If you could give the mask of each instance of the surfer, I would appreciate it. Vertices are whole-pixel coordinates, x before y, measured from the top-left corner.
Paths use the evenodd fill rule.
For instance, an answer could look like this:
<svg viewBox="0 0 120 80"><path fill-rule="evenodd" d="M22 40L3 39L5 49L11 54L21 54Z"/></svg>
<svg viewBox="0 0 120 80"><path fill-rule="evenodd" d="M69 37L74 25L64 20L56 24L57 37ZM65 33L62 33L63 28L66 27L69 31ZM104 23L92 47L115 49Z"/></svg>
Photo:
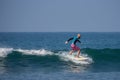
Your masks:
<svg viewBox="0 0 120 80"><path fill-rule="evenodd" d="M79 58L80 53L80 49L77 45L76 47L76 42L82 43L81 42L80 40L79 40L81 36L80 34L77 34L77 36L70 38L64 43L67 44L68 44L69 41L72 40L71 47L72 50L68 53L70 54L71 56L74 51L78 51L78 53L76 57Z"/></svg>

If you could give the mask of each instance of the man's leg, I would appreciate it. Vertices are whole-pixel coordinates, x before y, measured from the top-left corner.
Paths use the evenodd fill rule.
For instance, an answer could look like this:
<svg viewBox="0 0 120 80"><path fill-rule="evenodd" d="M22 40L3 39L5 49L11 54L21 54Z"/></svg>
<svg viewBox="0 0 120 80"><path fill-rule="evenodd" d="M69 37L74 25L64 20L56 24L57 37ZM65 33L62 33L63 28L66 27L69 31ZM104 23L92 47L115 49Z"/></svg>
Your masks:
<svg viewBox="0 0 120 80"><path fill-rule="evenodd" d="M76 57L78 57L78 59L80 54L80 50L79 48L78 53Z"/></svg>
<svg viewBox="0 0 120 80"><path fill-rule="evenodd" d="M75 50L73 50L72 49L69 53L71 56L74 51Z"/></svg>

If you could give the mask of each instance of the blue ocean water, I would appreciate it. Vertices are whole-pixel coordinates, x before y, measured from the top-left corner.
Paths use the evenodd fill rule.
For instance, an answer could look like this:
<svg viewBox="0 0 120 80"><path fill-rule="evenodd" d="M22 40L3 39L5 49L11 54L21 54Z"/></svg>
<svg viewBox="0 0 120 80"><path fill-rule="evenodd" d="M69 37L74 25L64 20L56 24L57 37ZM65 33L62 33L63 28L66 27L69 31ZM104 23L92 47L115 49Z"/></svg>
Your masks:
<svg viewBox="0 0 120 80"><path fill-rule="evenodd" d="M24 80L22 79L31 80L69 80L77 79L82 80L119 80L120 78L120 32L2 32L0 34L0 80ZM78 33L82 34L81 35L81 39L79 40L83 43L77 43L77 44L81 49L81 55L82 55L88 58L90 60L83 62L79 62L72 60L64 56L67 56L70 50L70 43L67 45L65 45L65 41L71 37L78 35L76 34ZM77 52L73 53L76 54L76 53Z"/></svg>

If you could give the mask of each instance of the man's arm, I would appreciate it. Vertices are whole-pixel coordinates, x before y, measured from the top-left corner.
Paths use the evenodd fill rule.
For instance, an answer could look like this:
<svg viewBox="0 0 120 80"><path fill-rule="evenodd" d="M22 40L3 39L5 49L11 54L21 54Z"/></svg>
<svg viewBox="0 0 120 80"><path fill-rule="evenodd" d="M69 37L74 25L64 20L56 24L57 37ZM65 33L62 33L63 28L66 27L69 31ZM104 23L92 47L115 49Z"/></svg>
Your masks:
<svg viewBox="0 0 120 80"><path fill-rule="evenodd" d="M80 40L76 40L80 43L82 42Z"/></svg>
<svg viewBox="0 0 120 80"><path fill-rule="evenodd" d="M69 41L73 39L73 38L74 37L70 38L64 43L67 44L68 44Z"/></svg>
<svg viewBox="0 0 120 80"><path fill-rule="evenodd" d="M70 38L67 40L68 42L73 39L73 38L74 37Z"/></svg>

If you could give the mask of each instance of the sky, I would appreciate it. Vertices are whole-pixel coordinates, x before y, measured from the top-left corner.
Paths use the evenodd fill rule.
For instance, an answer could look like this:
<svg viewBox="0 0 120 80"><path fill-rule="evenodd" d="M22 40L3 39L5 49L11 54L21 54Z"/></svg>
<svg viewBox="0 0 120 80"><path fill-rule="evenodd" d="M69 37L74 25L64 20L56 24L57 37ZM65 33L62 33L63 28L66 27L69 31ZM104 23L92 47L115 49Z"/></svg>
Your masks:
<svg viewBox="0 0 120 80"><path fill-rule="evenodd" d="M0 32L120 32L120 0L0 0Z"/></svg>

